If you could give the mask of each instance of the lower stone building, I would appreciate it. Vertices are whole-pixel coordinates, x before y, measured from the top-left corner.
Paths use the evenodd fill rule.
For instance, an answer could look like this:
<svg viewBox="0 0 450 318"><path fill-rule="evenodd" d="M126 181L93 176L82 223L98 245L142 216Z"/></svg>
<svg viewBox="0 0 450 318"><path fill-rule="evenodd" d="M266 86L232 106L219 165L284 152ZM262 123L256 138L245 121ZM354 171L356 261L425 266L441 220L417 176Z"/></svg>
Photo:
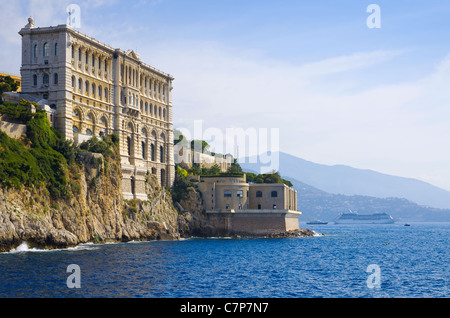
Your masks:
<svg viewBox="0 0 450 318"><path fill-rule="evenodd" d="M297 209L297 191L284 184L255 184L246 182L246 174L239 176L204 176L200 178L200 182L198 188L202 194L202 198L209 218L214 219L224 233L246 235L264 235L285 232L299 229L299 223L298 218L301 214Z"/></svg>

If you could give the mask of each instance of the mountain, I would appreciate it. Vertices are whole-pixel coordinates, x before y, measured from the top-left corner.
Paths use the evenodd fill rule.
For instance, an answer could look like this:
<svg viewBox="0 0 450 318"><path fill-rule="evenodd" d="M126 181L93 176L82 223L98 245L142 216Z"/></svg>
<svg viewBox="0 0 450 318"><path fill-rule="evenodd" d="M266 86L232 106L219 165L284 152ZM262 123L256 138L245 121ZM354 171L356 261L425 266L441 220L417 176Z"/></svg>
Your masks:
<svg viewBox="0 0 450 318"><path fill-rule="evenodd" d="M384 212L390 214L396 221L419 222L450 222L450 210L441 209L422 206L408 200L400 198L381 198L359 195L351 195L333 194L325 192L295 179L290 178L294 188L298 193L298 208L302 213L300 221L308 221L318 219L331 222L341 213L349 210L356 211L362 214L369 214L377 212Z"/></svg>
<svg viewBox="0 0 450 318"><path fill-rule="evenodd" d="M400 177L385 174L370 170L359 169L343 165L326 165L314 163L279 151L279 170L280 175L287 179L294 179L298 181L330 194L339 194L349 196L357 195L364 196L369 196L379 198L403 198L420 205L443 209L450 209L450 192L416 179ZM259 163L248 163L255 157L240 159L239 162L244 171L255 171L259 172L262 165ZM273 158L278 153L274 153L271 158Z"/></svg>

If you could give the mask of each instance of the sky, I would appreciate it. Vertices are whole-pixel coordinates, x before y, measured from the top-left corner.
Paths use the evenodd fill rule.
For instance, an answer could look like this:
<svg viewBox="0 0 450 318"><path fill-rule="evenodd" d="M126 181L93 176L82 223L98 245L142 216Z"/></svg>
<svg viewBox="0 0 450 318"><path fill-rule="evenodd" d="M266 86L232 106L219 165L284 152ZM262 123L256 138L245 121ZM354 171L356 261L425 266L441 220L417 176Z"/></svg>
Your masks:
<svg viewBox="0 0 450 318"><path fill-rule="evenodd" d="M277 132L276 149L313 162L330 165L342 164L425 181L450 191L450 40L450 1L442 0L369 0L276 1L254 0L129 0L0 0L0 72L20 75L21 40L18 31L26 24L28 16L33 16L37 27L66 24L67 18L66 8L70 4L79 4L81 21L79 31L113 47L136 51L144 62L175 77L173 93L173 127L194 132L196 123L201 122L204 138L210 131L228 137L227 132L231 128L258 132L258 146L266 136L262 132ZM368 28L375 12L366 10L371 3L379 7L379 28ZM223 143L214 138L209 140L214 151L225 152ZM239 155L253 155L239 147ZM260 153L264 147L257 146L255 152Z"/></svg>

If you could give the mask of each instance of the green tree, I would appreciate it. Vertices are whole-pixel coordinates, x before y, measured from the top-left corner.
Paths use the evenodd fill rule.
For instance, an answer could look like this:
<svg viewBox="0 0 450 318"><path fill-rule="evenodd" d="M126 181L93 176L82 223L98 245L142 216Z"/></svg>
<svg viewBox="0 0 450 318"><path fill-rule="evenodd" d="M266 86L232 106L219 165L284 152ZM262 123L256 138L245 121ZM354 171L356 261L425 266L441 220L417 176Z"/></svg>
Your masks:
<svg viewBox="0 0 450 318"><path fill-rule="evenodd" d="M4 93L4 92L17 91L18 87L18 83L16 83L16 81L9 76L0 76L0 95Z"/></svg>
<svg viewBox="0 0 450 318"><path fill-rule="evenodd" d="M193 150L197 150L197 151L201 149L202 153L209 151L210 146L206 141L202 140L192 140L191 143L191 149Z"/></svg>

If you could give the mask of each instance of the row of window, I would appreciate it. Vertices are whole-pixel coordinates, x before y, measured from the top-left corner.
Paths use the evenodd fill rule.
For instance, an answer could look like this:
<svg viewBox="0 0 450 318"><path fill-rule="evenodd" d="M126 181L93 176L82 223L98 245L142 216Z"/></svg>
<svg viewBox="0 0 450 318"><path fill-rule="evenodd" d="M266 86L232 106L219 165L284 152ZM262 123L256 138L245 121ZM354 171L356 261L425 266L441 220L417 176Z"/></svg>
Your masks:
<svg viewBox="0 0 450 318"><path fill-rule="evenodd" d="M100 84L97 88L95 83L90 84L86 79L83 86L83 82L82 78L78 78L78 87L76 84L76 80L75 76L72 76L71 83L73 90L77 89L83 94L102 100L102 97L107 103L108 99L108 95L109 91L105 86L104 90Z"/></svg>
<svg viewBox="0 0 450 318"><path fill-rule="evenodd" d="M49 85L50 81L50 77L49 74L43 74L42 79L42 84L45 85ZM58 84L58 75L59 74L55 73L53 75L53 84L56 85ZM33 76L33 86L37 86L38 84L38 77L35 73Z"/></svg>
<svg viewBox="0 0 450 318"><path fill-rule="evenodd" d="M85 64L88 65L89 63L90 56L91 56L91 64L94 69L95 67L96 61L98 61L97 65L100 70L102 63L101 58L99 55L98 60L93 53L89 56L88 52L86 52L85 57ZM103 64L103 68L105 72L106 73L107 73L108 67L108 61L106 58ZM78 50L78 61L81 62L82 60L82 51L80 47ZM75 59L75 49L73 45L72 48L72 59Z"/></svg>
<svg viewBox="0 0 450 318"><path fill-rule="evenodd" d="M232 197L232 191L228 190L225 190L224 193L224 197ZM243 197L243 191L241 190L237 190L236 193L237 197ZM271 193L271 197L273 198L278 197L278 192L276 191L272 191ZM263 192L261 191L256 191L256 197L263 197Z"/></svg>
<svg viewBox="0 0 450 318"><path fill-rule="evenodd" d="M230 204L226 204L226 210L230 210ZM261 210L262 208L261 204L258 204L258 210ZM278 209L277 208L276 204L273 204L272 208L274 209ZM238 206L239 211L241 208L242 210L242 206L240 203Z"/></svg>
<svg viewBox="0 0 450 318"><path fill-rule="evenodd" d="M147 151L148 151L147 147L147 143L143 140L141 143L141 155L143 159L148 159L147 156ZM127 137L127 144L128 156L132 157L133 153L133 149L132 147L133 143L131 139L131 137ZM152 161L156 161L156 149L154 144L152 143L150 146L150 160ZM164 147L160 145L159 150L159 162L163 163L165 162L164 157Z"/></svg>
<svg viewBox="0 0 450 318"><path fill-rule="evenodd" d="M49 57L50 55L50 46L48 42L45 42L43 45L43 50L42 48L43 56L44 57ZM38 46L39 45L35 44L33 50L33 55L36 59L38 56ZM53 49L54 47L53 53L54 51L54 56L58 56L58 43L55 43Z"/></svg>

